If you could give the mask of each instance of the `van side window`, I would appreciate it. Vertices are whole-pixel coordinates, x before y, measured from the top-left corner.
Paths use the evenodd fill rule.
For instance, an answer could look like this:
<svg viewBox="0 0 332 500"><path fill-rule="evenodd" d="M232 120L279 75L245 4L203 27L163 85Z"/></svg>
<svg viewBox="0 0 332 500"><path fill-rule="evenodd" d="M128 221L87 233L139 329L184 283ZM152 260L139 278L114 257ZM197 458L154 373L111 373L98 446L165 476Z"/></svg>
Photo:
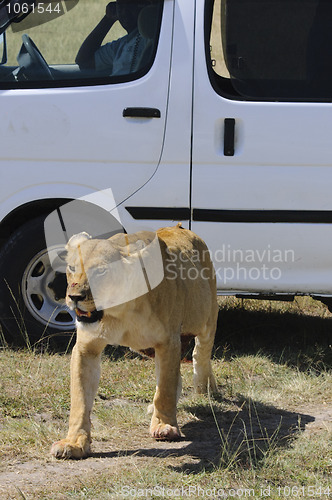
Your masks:
<svg viewBox="0 0 332 500"><path fill-rule="evenodd" d="M212 83L218 92L230 98L262 100L278 100L323 101L332 99L332 2L328 0L211 0L206 2L206 24L207 62Z"/></svg>
<svg viewBox="0 0 332 500"><path fill-rule="evenodd" d="M6 28L5 35L6 57L0 65L0 88L27 88L92 85L124 82L137 79L145 75L152 65L157 50L164 0L49 0L43 3L29 0L7 0L5 6L0 6L0 28ZM5 19L9 20L5 26Z"/></svg>

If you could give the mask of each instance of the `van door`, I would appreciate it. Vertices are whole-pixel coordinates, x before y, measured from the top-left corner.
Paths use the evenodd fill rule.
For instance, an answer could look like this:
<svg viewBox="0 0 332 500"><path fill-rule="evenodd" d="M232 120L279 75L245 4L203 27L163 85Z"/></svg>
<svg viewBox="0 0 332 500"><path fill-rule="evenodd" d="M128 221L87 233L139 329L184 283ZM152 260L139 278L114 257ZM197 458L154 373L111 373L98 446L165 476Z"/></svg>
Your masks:
<svg viewBox="0 0 332 500"><path fill-rule="evenodd" d="M112 189L116 203L120 203L149 179L157 168L162 151L167 105L171 43L173 2L161 0L126 2L127 13L119 19L115 1L111 2L105 11L106 3L101 0L76 1L70 10L64 2L44 4L36 2L30 15L7 29L7 63L0 66L0 168L5 181L0 188L0 215L6 215L11 209L32 199L50 197L77 198L99 190ZM96 27L101 31L99 47L92 59L77 56L81 46ZM9 2L7 9L19 9L20 2ZM126 26L126 18L136 18L135 26ZM22 3L22 9L28 5Z"/></svg>
<svg viewBox="0 0 332 500"><path fill-rule="evenodd" d="M193 229L205 239L212 253L217 271L219 289L226 293L303 293L330 294L332 279L332 141L332 37L330 27L332 23L332 4L327 0L289 0L286 7L284 0L207 0L197 2L196 23L192 189Z"/></svg>

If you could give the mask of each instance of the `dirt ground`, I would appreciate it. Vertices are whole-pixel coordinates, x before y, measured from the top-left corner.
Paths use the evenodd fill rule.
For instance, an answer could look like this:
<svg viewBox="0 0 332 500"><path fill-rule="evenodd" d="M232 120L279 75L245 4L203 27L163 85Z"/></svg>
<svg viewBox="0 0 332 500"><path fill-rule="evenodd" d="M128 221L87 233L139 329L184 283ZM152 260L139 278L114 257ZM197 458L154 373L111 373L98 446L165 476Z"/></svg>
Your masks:
<svg viewBox="0 0 332 500"><path fill-rule="evenodd" d="M183 439L172 443L154 441L148 435L148 431L140 436L132 435L128 438L99 442L93 440L93 454L88 459L77 461L59 461L50 457L46 450L44 460L22 460L18 457L7 462L5 472L0 472L0 499L39 498L36 491L57 491L59 483L64 487L72 488L73 484L80 485L80 479L91 477L100 473L121 473L121 468L134 461L138 467L144 464L155 468L157 459L167 459L167 464L179 471L198 471L209 464L217 464L220 459L220 438L212 415L204 415L203 419L192 419L187 422L180 422ZM300 429L307 433L316 433L327 428L332 429L332 407L328 405L316 407L304 407L287 410L258 406L256 418L245 405L241 411L241 418L234 423L235 412L231 411L216 416L231 445L235 445L245 421L251 434L247 437L254 440L260 438L262 428L272 435L280 423L277 446L286 446L289 439ZM54 494L53 498L65 499L69 497L60 493Z"/></svg>

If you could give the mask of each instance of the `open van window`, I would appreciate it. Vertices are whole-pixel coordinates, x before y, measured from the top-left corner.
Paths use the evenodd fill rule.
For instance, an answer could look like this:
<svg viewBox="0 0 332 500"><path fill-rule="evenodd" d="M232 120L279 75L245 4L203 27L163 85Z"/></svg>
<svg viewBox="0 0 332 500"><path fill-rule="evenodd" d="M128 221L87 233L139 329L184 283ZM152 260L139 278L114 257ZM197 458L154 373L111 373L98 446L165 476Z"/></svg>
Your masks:
<svg viewBox="0 0 332 500"><path fill-rule="evenodd" d="M151 68L157 49L162 14L163 0L138 0L130 2L126 1L126 8L134 22L128 27L120 17L120 10L116 5L122 1L88 0L50 1L46 2L15 0L2 3L0 13L0 29L6 33L8 57L8 62L0 67L0 88L29 88L90 85L130 81L142 77ZM98 46L91 45L93 64L84 64L78 54L82 54L81 48L85 42L85 50L90 41L89 37L100 25L102 29Z"/></svg>
<svg viewBox="0 0 332 500"><path fill-rule="evenodd" d="M208 42L211 47L208 58L210 73L214 85L221 94L226 94L230 97L252 100L287 100L315 101L332 100L332 2L328 0L214 0L207 9Z"/></svg>

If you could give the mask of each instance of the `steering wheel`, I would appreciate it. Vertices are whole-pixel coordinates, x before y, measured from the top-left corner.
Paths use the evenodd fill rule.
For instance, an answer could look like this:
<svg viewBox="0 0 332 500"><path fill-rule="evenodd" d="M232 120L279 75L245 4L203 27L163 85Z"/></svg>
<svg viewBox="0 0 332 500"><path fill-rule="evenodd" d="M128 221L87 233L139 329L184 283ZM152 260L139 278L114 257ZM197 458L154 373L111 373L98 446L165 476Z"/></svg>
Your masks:
<svg viewBox="0 0 332 500"><path fill-rule="evenodd" d="M33 41L28 34L23 34L22 39L23 45L30 59L31 64L37 66L41 72L43 76L49 79L53 80L54 78L50 69L45 59L36 45Z"/></svg>

